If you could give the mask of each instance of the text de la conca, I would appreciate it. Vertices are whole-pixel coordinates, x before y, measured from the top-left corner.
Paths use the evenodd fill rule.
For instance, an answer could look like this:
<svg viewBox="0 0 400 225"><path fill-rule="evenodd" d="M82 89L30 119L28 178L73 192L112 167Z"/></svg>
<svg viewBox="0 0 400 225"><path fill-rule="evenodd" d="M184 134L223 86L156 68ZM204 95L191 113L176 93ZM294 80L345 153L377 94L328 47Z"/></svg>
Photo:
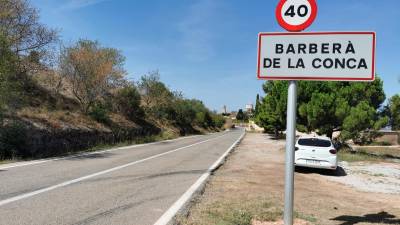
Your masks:
<svg viewBox="0 0 400 225"><path fill-rule="evenodd" d="M315 69L360 69L367 70L368 68L365 58L351 57L357 55L353 44L349 40L348 44L334 43L324 43L318 44L314 43L282 44L275 44L275 55L283 55L287 56L289 55L298 56L294 58L287 58L286 66L283 68L296 69L305 69L307 65L306 66L305 60L300 56L305 55L319 55L311 60L311 66ZM277 69L282 68L282 58L276 57L274 58L263 58L263 68L272 68ZM320 57L324 55L329 55L329 57ZM331 57L333 55L336 57Z"/></svg>

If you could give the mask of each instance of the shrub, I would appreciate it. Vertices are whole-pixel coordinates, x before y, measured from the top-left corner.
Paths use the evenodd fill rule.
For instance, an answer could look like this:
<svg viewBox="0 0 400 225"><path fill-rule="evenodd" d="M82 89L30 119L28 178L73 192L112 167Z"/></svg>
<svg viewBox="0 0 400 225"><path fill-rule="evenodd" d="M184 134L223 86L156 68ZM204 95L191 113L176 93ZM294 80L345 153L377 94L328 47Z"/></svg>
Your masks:
<svg viewBox="0 0 400 225"><path fill-rule="evenodd" d="M201 112L197 112L196 115L195 123L198 125L207 128L205 127L210 127L214 126L213 121L209 112L207 111L199 111Z"/></svg>
<svg viewBox="0 0 400 225"><path fill-rule="evenodd" d="M0 159L8 159L16 157L30 157L29 153L25 149L26 144L27 134L25 126L20 122L15 121L1 127L0 132Z"/></svg>
<svg viewBox="0 0 400 225"><path fill-rule="evenodd" d="M221 115L215 114L212 116L213 124L216 126L214 127L221 128L223 127L225 123L225 118Z"/></svg>
<svg viewBox="0 0 400 225"><path fill-rule="evenodd" d="M174 106L175 101L177 97L164 83L160 81L160 78L158 72L153 72L149 74L142 76L140 82L138 83L138 87L141 94L144 107L147 114L154 118L164 120L173 120L175 115Z"/></svg>
<svg viewBox="0 0 400 225"><path fill-rule="evenodd" d="M117 110L131 120L135 120L144 117L144 110L140 107L141 97L137 89L133 85L129 85L129 86L123 88L119 90L115 97L115 99Z"/></svg>
<svg viewBox="0 0 400 225"><path fill-rule="evenodd" d="M88 115L95 120L101 123L109 123L110 119L108 114L109 110L103 105L105 104L100 103L96 103L95 105L90 108Z"/></svg>
<svg viewBox="0 0 400 225"><path fill-rule="evenodd" d="M100 99L102 99L114 88L120 87L124 80L123 78L126 72L123 67L125 59L121 52L116 49L101 46L99 42L88 40L80 40L75 44L67 48L61 52L60 68L61 74L69 80L71 88L73 94L80 104L82 111L86 113L90 111L93 104Z"/></svg>
<svg viewBox="0 0 400 225"><path fill-rule="evenodd" d="M194 121L196 117L196 113L190 100L178 100L174 105L175 117L174 119L177 124L184 126L191 126Z"/></svg>

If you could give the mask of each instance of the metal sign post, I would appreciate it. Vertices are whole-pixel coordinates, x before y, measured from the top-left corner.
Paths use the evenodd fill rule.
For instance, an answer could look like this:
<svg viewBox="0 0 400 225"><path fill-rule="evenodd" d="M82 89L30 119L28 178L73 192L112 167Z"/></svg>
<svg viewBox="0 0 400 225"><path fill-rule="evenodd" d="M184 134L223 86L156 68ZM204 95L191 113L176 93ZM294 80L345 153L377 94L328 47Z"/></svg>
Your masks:
<svg viewBox="0 0 400 225"><path fill-rule="evenodd" d="M297 81L291 80L290 79L288 88L287 111L286 147L285 157L286 161L285 168L285 178L284 209L284 225L293 225L293 215L294 193L294 167L295 149L296 127L297 99ZM303 30L310 26L315 19L317 14L317 6L315 0L281 0L276 10L276 17L280 25L287 30L294 32Z"/></svg>
<svg viewBox="0 0 400 225"><path fill-rule="evenodd" d="M297 101L297 81L289 81L288 93L287 106L287 118L286 141L286 152L285 157L286 161L285 170L285 186L284 219L285 225L293 225L293 214L294 192L294 161L295 153L296 123Z"/></svg>
<svg viewBox="0 0 400 225"><path fill-rule="evenodd" d="M290 83L288 88L287 111L286 150L284 209L284 225L293 225L294 181L295 148L296 128L297 98L297 80L340 81L373 81L375 77L375 56L376 36L375 32L301 32L311 25L315 19L318 12L316 0L280 0L276 10L276 17L279 24L289 32L283 33L259 33L258 45L257 78L268 80L286 80Z"/></svg>
<svg viewBox="0 0 400 225"><path fill-rule="evenodd" d="M286 147L285 157L286 161L285 168L285 178L284 209L284 225L293 225L294 185L294 169L295 149L296 127L297 99L297 81L290 79L288 88L287 111ZM287 30L294 32L303 30L310 26L315 19L317 14L317 5L315 0L281 0L276 10L276 17L280 25Z"/></svg>

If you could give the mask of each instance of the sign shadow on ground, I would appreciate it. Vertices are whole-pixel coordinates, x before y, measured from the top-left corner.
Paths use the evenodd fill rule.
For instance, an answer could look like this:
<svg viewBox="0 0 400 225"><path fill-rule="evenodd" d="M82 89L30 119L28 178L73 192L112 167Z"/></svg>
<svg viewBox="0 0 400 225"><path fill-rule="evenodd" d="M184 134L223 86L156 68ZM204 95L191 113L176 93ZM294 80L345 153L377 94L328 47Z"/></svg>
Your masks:
<svg viewBox="0 0 400 225"><path fill-rule="evenodd" d="M384 211L381 212L373 214L368 214L361 216L342 215L332 219L331 220L337 221L341 221L344 222L339 225L354 225L360 223L366 223L389 224L400 224L400 219L395 217L396 216Z"/></svg>

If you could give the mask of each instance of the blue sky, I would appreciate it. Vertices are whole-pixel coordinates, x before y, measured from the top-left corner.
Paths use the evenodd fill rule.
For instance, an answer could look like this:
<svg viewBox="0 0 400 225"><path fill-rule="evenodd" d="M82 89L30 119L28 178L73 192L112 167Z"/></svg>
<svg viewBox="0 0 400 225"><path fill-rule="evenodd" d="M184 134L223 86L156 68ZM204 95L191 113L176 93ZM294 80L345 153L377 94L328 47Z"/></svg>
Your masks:
<svg viewBox="0 0 400 225"><path fill-rule="evenodd" d="M274 12L278 0L255 0L249 1L235 0L36 0L31 0L32 5L39 8L42 22L54 28L59 28L62 39L67 45L81 38L85 38L100 41L103 45L120 49L126 57L126 67L130 78L137 81L142 74L155 70L160 72L162 80L172 89L182 91L186 97L201 99L210 109L220 110L224 104L231 110L243 108L246 103L254 102L257 93L263 94L261 87L263 81L256 80L257 36L258 32L283 31L276 22ZM377 73L383 78L385 91L388 97L400 92L400 22L400 1L396 0L379 1L375 0L318 0L319 12L314 24L306 31L377 31Z"/></svg>

